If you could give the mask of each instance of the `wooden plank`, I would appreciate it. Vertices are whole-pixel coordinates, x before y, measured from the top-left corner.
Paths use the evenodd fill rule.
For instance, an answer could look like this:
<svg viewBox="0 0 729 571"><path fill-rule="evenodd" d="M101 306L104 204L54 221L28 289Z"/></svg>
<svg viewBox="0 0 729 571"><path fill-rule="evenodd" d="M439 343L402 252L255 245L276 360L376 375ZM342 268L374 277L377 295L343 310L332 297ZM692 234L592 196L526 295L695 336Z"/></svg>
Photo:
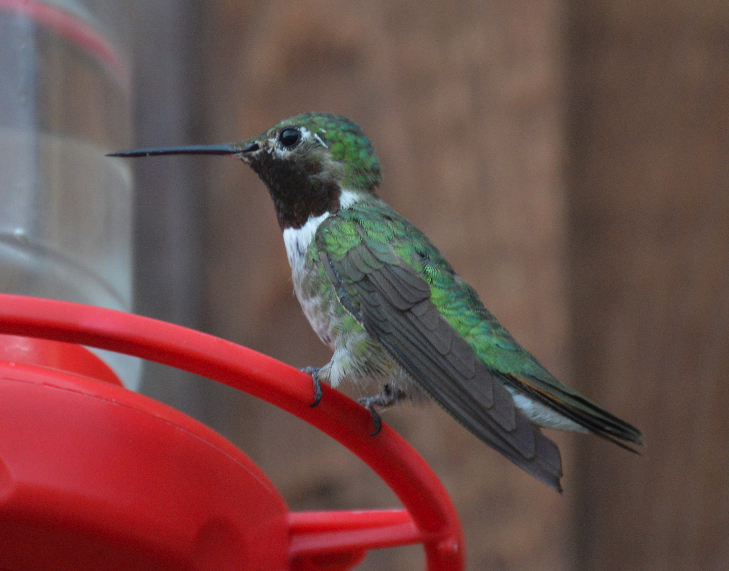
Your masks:
<svg viewBox="0 0 729 571"><path fill-rule="evenodd" d="M726 538L729 534L729 438L727 370L729 366L729 111L729 12L724 4L708 2L635 3L610 1L572 3L569 34L570 151L571 155L570 192L575 374L581 388L644 430L647 446L645 459L626 458L621 451L580 442L580 487L575 509L579 568L587 570L699 570L729 567Z"/></svg>

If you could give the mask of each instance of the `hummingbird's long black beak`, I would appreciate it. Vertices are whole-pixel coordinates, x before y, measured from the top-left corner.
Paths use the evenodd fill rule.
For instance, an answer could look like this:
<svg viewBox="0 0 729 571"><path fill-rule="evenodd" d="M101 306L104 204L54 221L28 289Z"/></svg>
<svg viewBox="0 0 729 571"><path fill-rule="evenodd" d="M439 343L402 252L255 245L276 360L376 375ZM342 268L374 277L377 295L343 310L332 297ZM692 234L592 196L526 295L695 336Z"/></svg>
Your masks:
<svg viewBox="0 0 729 571"><path fill-rule="evenodd" d="M233 143L231 144L203 145L197 145L174 147L146 148L115 152L105 155L112 157L136 157L189 154L194 155L233 155L251 151L251 145L240 146L240 144Z"/></svg>

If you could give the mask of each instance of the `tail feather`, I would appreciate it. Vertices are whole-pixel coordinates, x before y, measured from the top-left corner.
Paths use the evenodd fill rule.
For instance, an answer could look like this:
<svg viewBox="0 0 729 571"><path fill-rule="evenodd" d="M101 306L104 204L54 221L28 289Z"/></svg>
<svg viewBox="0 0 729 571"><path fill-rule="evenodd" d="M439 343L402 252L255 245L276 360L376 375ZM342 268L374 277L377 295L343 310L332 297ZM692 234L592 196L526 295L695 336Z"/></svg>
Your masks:
<svg viewBox="0 0 729 571"><path fill-rule="evenodd" d="M500 375L504 381L529 397L546 406L582 426L591 432L635 454L641 453L627 442L643 447L642 434L637 428L617 417L578 393L562 385L556 386L552 383L548 384L549 391L544 383L526 376L508 375Z"/></svg>

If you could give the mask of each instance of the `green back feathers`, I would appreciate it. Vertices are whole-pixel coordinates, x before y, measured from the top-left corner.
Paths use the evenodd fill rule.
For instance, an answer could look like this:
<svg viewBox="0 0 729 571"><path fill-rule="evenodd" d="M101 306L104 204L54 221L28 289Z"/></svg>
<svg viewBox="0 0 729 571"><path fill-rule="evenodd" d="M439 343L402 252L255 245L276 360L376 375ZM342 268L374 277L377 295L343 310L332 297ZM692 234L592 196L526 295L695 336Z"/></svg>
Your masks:
<svg viewBox="0 0 729 571"><path fill-rule="evenodd" d="M317 244L326 250L333 263L342 262L350 250L364 241L380 260L390 264L399 264L398 259L410 265L430 287L431 299L444 319L460 333L472 346L477 355L485 365L496 371L512 371L527 375L541 376L546 372L540 364L514 340L510 334L484 306L476 291L456 275L455 271L429 239L407 220L399 215L383 202L374 200L362 202L322 223L317 233Z"/></svg>

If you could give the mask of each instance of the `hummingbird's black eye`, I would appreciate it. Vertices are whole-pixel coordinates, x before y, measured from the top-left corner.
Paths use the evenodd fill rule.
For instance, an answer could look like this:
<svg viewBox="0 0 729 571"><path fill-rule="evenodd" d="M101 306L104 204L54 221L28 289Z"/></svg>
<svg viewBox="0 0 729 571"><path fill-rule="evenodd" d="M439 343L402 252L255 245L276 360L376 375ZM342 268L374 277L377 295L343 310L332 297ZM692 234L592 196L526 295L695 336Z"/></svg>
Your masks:
<svg viewBox="0 0 729 571"><path fill-rule="evenodd" d="M279 136L279 140L281 144L285 147L290 148L294 146L299 142L301 135L298 129L292 128L285 128L280 132Z"/></svg>

